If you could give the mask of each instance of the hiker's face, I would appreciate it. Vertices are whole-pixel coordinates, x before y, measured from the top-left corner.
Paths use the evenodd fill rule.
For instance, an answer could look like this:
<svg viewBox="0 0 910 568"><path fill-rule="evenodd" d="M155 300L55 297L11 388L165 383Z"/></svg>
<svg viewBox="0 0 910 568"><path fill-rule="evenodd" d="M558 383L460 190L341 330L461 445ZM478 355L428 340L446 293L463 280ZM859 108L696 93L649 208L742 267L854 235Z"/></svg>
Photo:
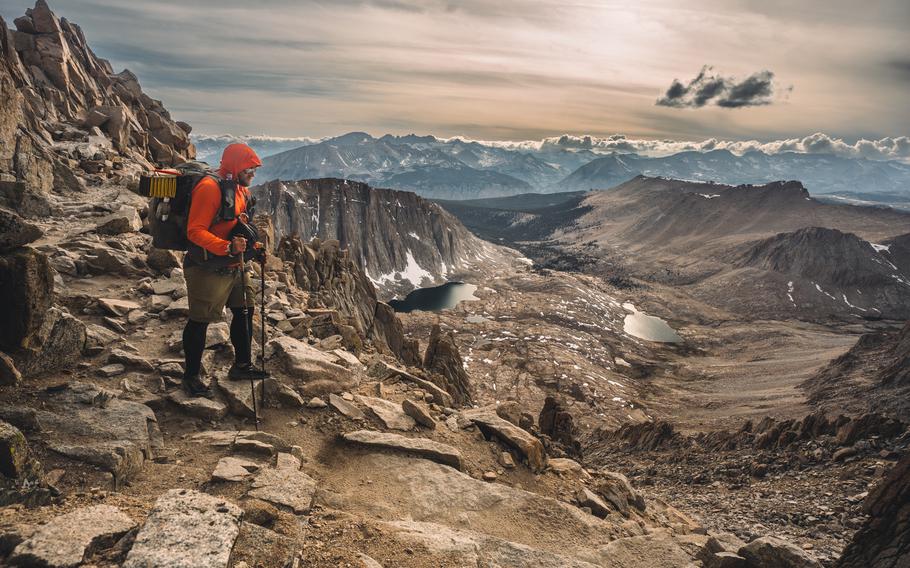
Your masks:
<svg viewBox="0 0 910 568"><path fill-rule="evenodd" d="M255 175L255 168L249 168L239 172L238 177L238 182L239 184L247 187L251 186L252 181Z"/></svg>

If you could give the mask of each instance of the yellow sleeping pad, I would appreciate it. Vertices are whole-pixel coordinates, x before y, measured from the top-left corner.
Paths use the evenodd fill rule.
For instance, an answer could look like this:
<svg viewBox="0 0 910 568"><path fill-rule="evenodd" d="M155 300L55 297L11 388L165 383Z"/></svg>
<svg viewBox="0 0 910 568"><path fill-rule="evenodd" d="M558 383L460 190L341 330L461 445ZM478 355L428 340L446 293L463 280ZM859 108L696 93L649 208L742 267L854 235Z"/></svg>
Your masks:
<svg viewBox="0 0 910 568"><path fill-rule="evenodd" d="M140 176L139 193L142 195L154 198L175 198L177 191L177 176L167 175L157 175L153 176Z"/></svg>

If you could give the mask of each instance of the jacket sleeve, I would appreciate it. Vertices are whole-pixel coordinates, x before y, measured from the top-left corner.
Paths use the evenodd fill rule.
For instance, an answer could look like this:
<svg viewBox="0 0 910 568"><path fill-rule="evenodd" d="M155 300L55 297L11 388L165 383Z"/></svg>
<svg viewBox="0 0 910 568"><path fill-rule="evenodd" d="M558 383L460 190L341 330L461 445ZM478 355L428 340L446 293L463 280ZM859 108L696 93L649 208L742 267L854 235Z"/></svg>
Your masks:
<svg viewBox="0 0 910 568"><path fill-rule="evenodd" d="M214 234L209 230L218 212L221 201L220 188L211 178L204 178L193 188L190 210L187 225L187 237L193 243L218 256L227 256L228 252L229 241L221 238Z"/></svg>

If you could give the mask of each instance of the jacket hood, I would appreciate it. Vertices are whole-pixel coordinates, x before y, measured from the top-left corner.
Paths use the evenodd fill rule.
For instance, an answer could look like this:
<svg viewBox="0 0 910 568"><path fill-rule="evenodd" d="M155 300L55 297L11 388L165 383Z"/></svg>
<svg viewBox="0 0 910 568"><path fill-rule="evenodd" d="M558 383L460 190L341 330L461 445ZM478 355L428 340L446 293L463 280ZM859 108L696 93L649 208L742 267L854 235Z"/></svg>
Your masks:
<svg viewBox="0 0 910 568"><path fill-rule="evenodd" d="M253 149L246 144L238 143L227 145L223 153L219 169L219 175L226 178L229 173L233 179L237 179L238 173L246 168L262 166L262 162Z"/></svg>

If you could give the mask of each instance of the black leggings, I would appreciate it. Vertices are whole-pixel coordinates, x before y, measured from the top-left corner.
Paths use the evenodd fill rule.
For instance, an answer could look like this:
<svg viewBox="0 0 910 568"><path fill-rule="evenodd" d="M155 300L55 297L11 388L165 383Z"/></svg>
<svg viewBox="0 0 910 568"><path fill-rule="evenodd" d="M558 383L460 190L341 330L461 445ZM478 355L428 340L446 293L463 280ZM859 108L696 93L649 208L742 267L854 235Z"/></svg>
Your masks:
<svg viewBox="0 0 910 568"><path fill-rule="evenodd" d="M202 357L205 346L208 323L188 320L183 332L183 345L185 356L185 377L198 376L200 371ZM235 353L235 365L244 366L251 363L252 323L254 308L248 308L246 326L242 313L242 308L231 308L233 316L230 327L230 337Z"/></svg>

